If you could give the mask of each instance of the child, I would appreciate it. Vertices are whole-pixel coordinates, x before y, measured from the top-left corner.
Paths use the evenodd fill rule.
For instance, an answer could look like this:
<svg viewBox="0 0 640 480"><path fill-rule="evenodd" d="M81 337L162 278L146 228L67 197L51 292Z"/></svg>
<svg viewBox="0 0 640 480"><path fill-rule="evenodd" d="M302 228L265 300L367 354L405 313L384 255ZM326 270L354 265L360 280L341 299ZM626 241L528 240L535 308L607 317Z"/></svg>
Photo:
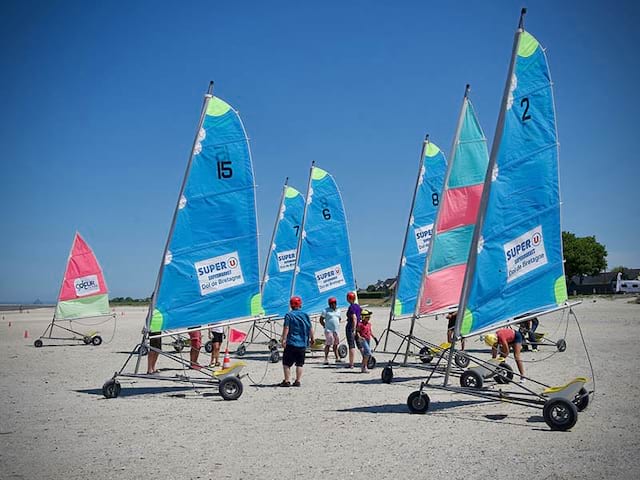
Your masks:
<svg viewBox="0 0 640 480"><path fill-rule="evenodd" d="M361 372L368 373L369 371L367 367L369 358L371 355L370 341L373 336L370 320L372 313L371 311L363 309L361 313L361 321L357 326L357 336L359 337L362 356L362 363Z"/></svg>

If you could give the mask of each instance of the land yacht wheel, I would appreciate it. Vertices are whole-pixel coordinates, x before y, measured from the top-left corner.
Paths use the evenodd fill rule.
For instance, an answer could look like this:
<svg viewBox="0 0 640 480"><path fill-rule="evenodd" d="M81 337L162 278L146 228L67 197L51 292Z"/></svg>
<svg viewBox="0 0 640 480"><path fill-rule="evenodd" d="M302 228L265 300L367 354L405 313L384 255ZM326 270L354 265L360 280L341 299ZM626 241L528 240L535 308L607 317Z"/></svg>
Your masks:
<svg viewBox="0 0 640 480"><path fill-rule="evenodd" d="M219 390L220 394L224 400L235 400L239 398L242 394L243 390L243 385L241 381L238 377L234 376L229 376L224 378L220 381Z"/></svg>
<svg viewBox="0 0 640 480"><path fill-rule="evenodd" d="M389 384L392 382L393 378L393 370L391 366L385 366L382 370L381 375L381 379L383 383Z"/></svg>
<svg viewBox="0 0 640 480"><path fill-rule="evenodd" d="M102 344L102 337L98 335L96 335L92 337L91 342L93 346L98 346Z"/></svg>
<svg viewBox="0 0 640 480"><path fill-rule="evenodd" d="M480 389L483 385L483 378L479 373L474 370L467 370L461 375L460 380L460 384L462 387Z"/></svg>
<svg viewBox="0 0 640 480"><path fill-rule="evenodd" d="M338 354L341 359L345 358L348 354L348 349L347 345L342 344L338 346Z"/></svg>
<svg viewBox="0 0 640 480"><path fill-rule="evenodd" d="M407 401L407 405L411 413L420 414L426 413L429 407L430 400L427 394L420 391L414 391L408 396Z"/></svg>
<svg viewBox="0 0 640 480"><path fill-rule="evenodd" d="M272 363L278 363L280 359L280 354L278 350L272 350L269 357L269 362Z"/></svg>
<svg viewBox="0 0 640 480"><path fill-rule="evenodd" d="M242 345L241 345L237 348L236 353L236 355L242 357L240 356L244 356L246 353L246 346Z"/></svg>
<svg viewBox="0 0 640 480"><path fill-rule="evenodd" d="M586 409L589 403L589 396L587 391L583 386L580 390L573 402L577 408L578 412L580 412Z"/></svg>
<svg viewBox="0 0 640 480"><path fill-rule="evenodd" d="M370 369L374 369L377 363L376 359L375 357L371 355L368 360L367 363L367 368Z"/></svg>
<svg viewBox="0 0 640 480"><path fill-rule="evenodd" d="M496 369L494 377L493 377L496 382L500 384L506 384L512 381L514 376L512 367L508 364L506 362L502 362Z"/></svg>
<svg viewBox="0 0 640 480"><path fill-rule="evenodd" d="M546 401L543 408L543 417L548 426L553 430L565 431L570 429L576 424L578 416L578 410L575 404L570 401L560 397L556 398L553 398Z"/></svg>
<svg viewBox="0 0 640 480"><path fill-rule="evenodd" d="M434 358L432 353L429 347L425 346L420 349L419 354L419 358L422 363L430 363L433 359Z"/></svg>
<svg viewBox="0 0 640 480"><path fill-rule="evenodd" d="M39 348L43 346L43 343L41 339L36 339L34 342L34 346L37 348Z"/></svg>
<svg viewBox="0 0 640 480"><path fill-rule="evenodd" d="M207 353L211 353L213 350L213 342L211 341L207 341L204 346L205 350Z"/></svg>
<svg viewBox="0 0 640 480"><path fill-rule="evenodd" d="M105 398L109 399L118 397L119 393L120 393L121 389L120 383L114 379L110 379L104 383L102 388L102 392Z"/></svg>
<svg viewBox="0 0 640 480"><path fill-rule="evenodd" d="M455 354L454 358L454 362L457 366L461 368L465 368L469 366L470 361L469 357L466 354L459 352Z"/></svg>
<svg viewBox="0 0 640 480"><path fill-rule="evenodd" d="M566 350L567 346L567 344L565 340L563 339L561 339L557 341L556 345L557 349L559 352L563 352Z"/></svg>

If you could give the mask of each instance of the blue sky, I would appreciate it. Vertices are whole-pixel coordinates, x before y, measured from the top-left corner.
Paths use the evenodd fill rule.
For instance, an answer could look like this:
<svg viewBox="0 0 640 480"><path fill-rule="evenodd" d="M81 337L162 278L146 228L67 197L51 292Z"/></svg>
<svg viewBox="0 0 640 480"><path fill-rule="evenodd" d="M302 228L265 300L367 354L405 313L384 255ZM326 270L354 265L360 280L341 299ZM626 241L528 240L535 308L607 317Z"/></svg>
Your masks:
<svg viewBox="0 0 640 480"><path fill-rule="evenodd" d="M215 80L215 93L239 110L251 141L256 179L261 256L264 260L284 179L304 191L311 160L332 173L341 186L349 220L355 273L360 287L396 274L421 145L425 133L448 154L466 82L472 84L472 99L488 139L492 140L521 3L505 1L326 1L321 2L123 1L97 2L20 0L0 4L0 89L3 107L0 123L1 190L0 301L55 300L74 233L78 229L97 253L113 296L143 297L151 294L208 81ZM525 26L547 49L555 90L560 147L563 228L580 236L593 235L607 247L609 266L640 267L640 205L637 190L640 175L637 148L639 64L637 53L640 6L634 1L530 1Z"/></svg>

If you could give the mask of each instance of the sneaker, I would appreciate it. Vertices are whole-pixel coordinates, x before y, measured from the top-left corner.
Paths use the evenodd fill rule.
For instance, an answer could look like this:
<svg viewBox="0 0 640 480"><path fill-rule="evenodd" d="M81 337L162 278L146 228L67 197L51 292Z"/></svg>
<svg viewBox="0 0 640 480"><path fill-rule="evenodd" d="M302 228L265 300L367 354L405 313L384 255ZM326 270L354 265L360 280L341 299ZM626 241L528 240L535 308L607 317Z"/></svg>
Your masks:
<svg viewBox="0 0 640 480"><path fill-rule="evenodd" d="M300 387L301 385L300 381L296 380L292 385L295 387Z"/></svg>

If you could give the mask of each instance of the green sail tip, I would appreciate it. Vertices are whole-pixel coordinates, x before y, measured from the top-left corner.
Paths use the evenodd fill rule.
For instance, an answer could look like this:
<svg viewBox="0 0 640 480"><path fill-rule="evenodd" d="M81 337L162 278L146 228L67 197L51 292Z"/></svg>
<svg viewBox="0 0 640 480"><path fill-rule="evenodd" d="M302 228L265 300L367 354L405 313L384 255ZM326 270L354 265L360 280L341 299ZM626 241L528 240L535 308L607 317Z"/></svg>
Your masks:
<svg viewBox="0 0 640 480"><path fill-rule="evenodd" d="M466 335L470 331L473 324L473 314L469 309L465 309L465 313L463 317L462 324L460 330L461 335Z"/></svg>
<svg viewBox="0 0 640 480"><path fill-rule="evenodd" d="M430 157L435 157L440 151L439 147L438 146L434 144L429 142L426 149L425 156Z"/></svg>
<svg viewBox="0 0 640 480"><path fill-rule="evenodd" d="M264 315L264 310L261 303L261 295L262 294L258 293L252 297L251 302L251 315L253 316Z"/></svg>
<svg viewBox="0 0 640 480"><path fill-rule="evenodd" d="M313 167L312 172L312 179L315 180L320 180L324 178L329 173L317 167Z"/></svg>
<svg viewBox="0 0 640 480"><path fill-rule="evenodd" d="M149 326L151 332L158 332L162 331L163 323L163 319L164 321L163 315L158 309L154 309L150 325L150 328Z"/></svg>
<svg viewBox="0 0 640 480"><path fill-rule="evenodd" d="M221 116L228 112L231 108L229 104L220 99L216 97L212 97L209 101L207 108L206 114L210 116Z"/></svg>
<svg viewBox="0 0 640 480"><path fill-rule="evenodd" d="M532 35L525 31L520 35L518 51L518 55L522 57L529 57L535 52L539 45L539 42Z"/></svg>
<svg viewBox="0 0 640 480"><path fill-rule="evenodd" d="M285 197L288 198L294 198L301 194L295 188L291 187L287 187L285 193Z"/></svg>
<svg viewBox="0 0 640 480"><path fill-rule="evenodd" d="M564 276L560 276L555 282L554 289L556 304L559 305L567 301L568 297L565 279L564 280Z"/></svg>
<svg viewBox="0 0 640 480"><path fill-rule="evenodd" d="M394 314L395 316L399 316L402 315L402 303L400 300L396 299L394 307Z"/></svg>

